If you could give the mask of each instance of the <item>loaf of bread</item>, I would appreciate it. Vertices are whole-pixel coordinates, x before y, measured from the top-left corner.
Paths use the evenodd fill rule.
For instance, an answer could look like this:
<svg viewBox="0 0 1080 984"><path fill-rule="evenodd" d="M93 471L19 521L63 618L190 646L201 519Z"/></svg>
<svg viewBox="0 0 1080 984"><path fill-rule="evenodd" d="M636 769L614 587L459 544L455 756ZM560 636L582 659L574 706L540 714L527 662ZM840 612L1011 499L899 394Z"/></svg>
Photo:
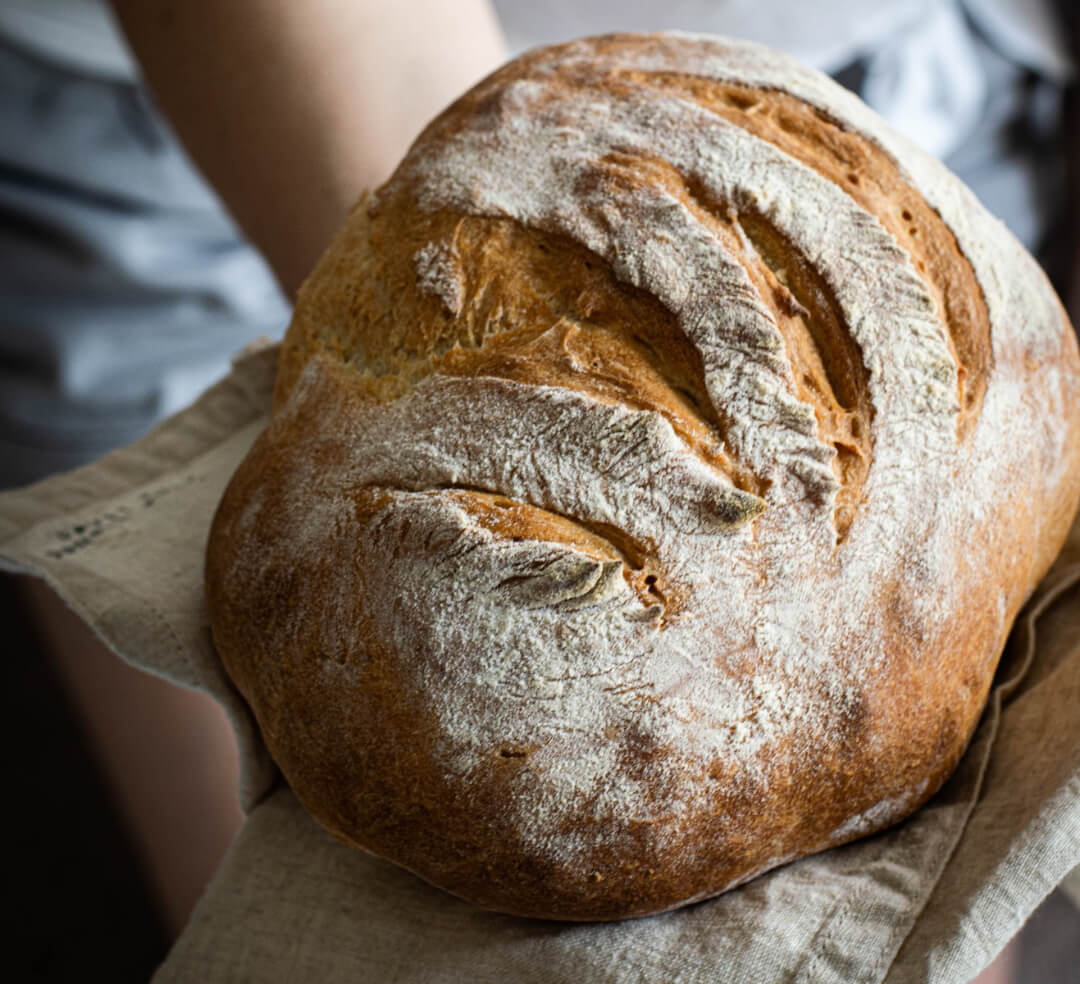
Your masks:
<svg viewBox="0 0 1080 984"><path fill-rule="evenodd" d="M616 35L538 50L511 62L453 104L422 133L388 183L359 203L303 289L282 351L273 417L229 485L210 534L206 579L214 642L286 778L308 811L341 840L386 858L475 904L525 916L597 921L654 913L720 893L782 863L883 829L912 813L941 787L971 738L1013 618L1058 551L1080 497L1080 364L1072 328L1039 267L957 180L828 79L758 45L683 35Z"/></svg>

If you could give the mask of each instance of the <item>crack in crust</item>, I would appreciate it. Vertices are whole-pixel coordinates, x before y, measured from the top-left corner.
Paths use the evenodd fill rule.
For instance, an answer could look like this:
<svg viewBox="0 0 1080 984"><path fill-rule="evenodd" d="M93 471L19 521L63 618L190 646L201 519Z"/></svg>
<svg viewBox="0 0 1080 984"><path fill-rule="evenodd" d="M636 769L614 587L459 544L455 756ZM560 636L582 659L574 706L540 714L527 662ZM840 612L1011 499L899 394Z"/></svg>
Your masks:
<svg viewBox="0 0 1080 984"><path fill-rule="evenodd" d="M733 219L760 258L760 275L764 281L763 299L771 298L777 324L784 339L798 397L816 410L819 439L835 448L834 468L840 481L833 518L839 540L844 540L853 519L871 466L873 409L869 391L869 375L860 352L830 288L812 264L767 219L750 209L735 213Z"/></svg>
<svg viewBox="0 0 1080 984"><path fill-rule="evenodd" d="M431 371L466 376L490 375L588 392L599 399L662 413L685 443L744 491L764 496L771 480L735 453L726 408L710 398L701 354L671 311L645 290L620 281L610 261L567 236L510 219L443 209L417 223L417 236L385 237L374 221L369 246L378 258L388 244L400 254L387 262L376 258L375 293L385 284L379 332L389 343L348 354L377 377L376 398L394 398ZM771 352L772 338L742 340L760 365L789 378L793 399L778 407L783 426L819 441L788 464L815 502L833 501L832 520L839 540L844 539L859 505L872 458L873 407L863 358L826 279L747 195L718 203L697 175L637 152L611 154L594 162L596 181L664 184L721 242L746 273L763 309L782 337L787 363ZM897 220L886 207L879 219L914 255L930 293L946 315L948 352L958 366L961 433L976 416L985 384L989 339L985 307L970 267L941 219L902 178L885 152L842 128L821 111L783 93L673 73L633 71L606 66L588 78L592 87L613 94L646 88L687 99L813 168L864 208L879 212L883 197L893 196L904 205ZM919 222L932 234L919 253ZM414 325L429 325L425 336L408 338ZM412 284L403 283L402 268L411 266ZM946 248L933 240L941 232Z"/></svg>
<svg viewBox="0 0 1080 984"><path fill-rule="evenodd" d="M602 400L659 410L685 442L739 487L760 497L770 484L764 474L733 453L727 407L715 404L705 383L702 357L672 311L642 289L619 281L615 262L550 229L527 228L523 221L444 210L426 223L427 239L407 242L415 268L412 293L426 293L446 324L443 332L354 355L378 376L399 380L394 396L431 371L464 376L489 375L589 392ZM736 192L729 201L715 202L700 177L665 161L644 157L640 149L595 160L592 179L633 194L634 183L665 187L725 246L727 254L741 265L762 309L783 338L786 363L773 353L771 337L736 339L766 371L788 378L794 400L780 400L777 412L785 429L817 438L787 464L815 502L833 501L833 525L842 541L858 508L872 457L873 406L868 395L868 371L828 283L779 227ZM818 110L778 93L665 73L607 69L594 87L611 92L651 89L688 98L775 147L837 184L819 144L844 166L854 166L842 153L854 139ZM868 190L842 190L867 209L884 186L904 184L882 151L873 164L890 172L865 181ZM928 284L932 294L948 311L954 287L971 268L957 251L954 266ZM965 412L976 412L986 372L973 373L974 387L966 384L967 368L961 363L956 377ZM944 338L956 366L957 341L974 335L954 317ZM912 188L903 187L929 224L944 225ZM431 324L430 310L414 317L403 311L405 325ZM965 344L958 348L986 355L988 348ZM915 240L885 220L896 238ZM435 271L431 259L443 256L443 266ZM904 208L903 218L916 221L915 213ZM861 179L849 170L849 185Z"/></svg>
<svg viewBox="0 0 1080 984"><path fill-rule="evenodd" d="M760 497L770 484L735 457L726 438L727 423L707 393L701 354L678 326L675 316L645 290L617 281L607 260L565 236L524 227L508 219L470 216L456 219L453 234L463 298L458 318L462 328L458 338L432 363L431 370L454 376L495 376L535 385L551 385L586 393L605 402L656 411L665 417L688 447L729 478L736 488ZM490 326L503 324L508 327L494 332Z"/></svg>
<svg viewBox="0 0 1080 984"><path fill-rule="evenodd" d="M904 248L936 301L959 369L959 436L965 436L977 420L992 365L989 316L983 291L953 232L917 190L908 183L897 165L883 149L820 109L779 90L758 88L673 72L647 72L612 69L611 78L624 84L643 85L686 97L711 112L761 138L827 178L882 223Z"/></svg>
<svg viewBox="0 0 1080 984"><path fill-rule="evenodd" d="M732 79L717 79L682 71L628 67L617 62L621 35L592 39L594 59L552 62L552 49L527 54L515 63L514 78L551 80L554 74L562 84L610 94L615 98L643 88L684 99L754 135L825 177L871 214L893 235L905 250L935 300L948 336L950 349L959 367L958 392L961 411L957 435L965 439L977 419L993 364L989 314L983 289L953 230L908 179L893 157L864 133L857 132L825 110L781 89L748 85ZM464 97L457 105L476 112L497 93L504 69ZM443 116L433 121L424 137L432 137L449 122Z"/></svg>
<svg viewBox="0 0 1080 984"><path fill-rule="evenodd" d="M742 265L783 339L796 396L815 411L818 440L835 450L834 468L840 488L822 487L822 496L837 491L834 521L839 541L847 534L872 461L871 428L874 412L869 393L869 373L834 295L812 263L772 223L748 202L718 202L699 179L681 173L663 159L614 154L605 158L604 164L636 173L637 177L668 188L722 241L728 253ZM710 404L722 434L727 430L723 409Z"/></svg>
<svg viewBox="0 0 1080 984"><path fill-rule="evenodd" d="M457 501L475 519L493 533L510 538L530 536L541 542L562 543L576 550L583 550L597 557L597 563L607 571L605 556L616 562L624 580L637 595L644 606L643 618L657 619L657 627L662 630L682 609L688 596L687 586L671 579L665 571L656 550L656 544L636 539L615 525L566 515L553 510L483 490L453 486L446 489L461 494Z"/></svg>

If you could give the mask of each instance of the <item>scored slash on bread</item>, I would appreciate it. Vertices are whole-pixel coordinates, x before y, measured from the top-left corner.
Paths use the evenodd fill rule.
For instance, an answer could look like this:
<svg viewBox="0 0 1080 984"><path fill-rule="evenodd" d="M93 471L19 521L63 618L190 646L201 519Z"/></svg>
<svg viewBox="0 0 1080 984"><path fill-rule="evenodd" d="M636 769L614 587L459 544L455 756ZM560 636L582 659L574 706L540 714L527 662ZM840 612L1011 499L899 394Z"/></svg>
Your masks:
<svg viewBox="0 0 1080 984"><path fill-rule="evenodd" d="M657 912L716 894L778 864L876 831L905 817L938 790L968 744L1013 618L1059 548L1080 496L1080 364L1069 322L1035 262L943 167L896 136L859 101L817 73L756 45L685 35L615 35L529 52L477 85L426 128L388 183L359 203L302 291L281 357L272 422L235 475L215 518L207 558L207 589L215 643L283 772L307 809L333 833L480 905L539 918L611 919Z"/></svg>

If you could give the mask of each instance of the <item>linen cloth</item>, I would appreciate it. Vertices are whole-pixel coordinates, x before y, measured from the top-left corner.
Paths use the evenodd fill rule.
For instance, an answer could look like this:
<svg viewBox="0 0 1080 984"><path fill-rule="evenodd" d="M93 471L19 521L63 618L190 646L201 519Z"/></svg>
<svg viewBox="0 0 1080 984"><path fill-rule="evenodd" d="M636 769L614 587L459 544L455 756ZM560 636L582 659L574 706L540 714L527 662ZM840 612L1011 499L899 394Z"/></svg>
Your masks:
<svg viewBox="0 0 1080 984"><path fill-rule="evenodd" d="M85 468L0 496L0 566L43 576L118 655L142 669L213 694L229 712L241 747L246 824L155 980L159 984L178 982L376 981L397 984L628 982L962 982L983 969L1080 857L1080 525L1019 619L1004 655L986 712L956 773L924 809L890 831L783 867L715 899L664 915L612 924L574 924L524 920L486 912L431 887L405 871L336 842L306 815L268 757L249 710L231 685L212 646L203 596L203 554L212 513L232 472L267 419L278 349L267 344L244 352L229 377L143 439Z"/></svg>

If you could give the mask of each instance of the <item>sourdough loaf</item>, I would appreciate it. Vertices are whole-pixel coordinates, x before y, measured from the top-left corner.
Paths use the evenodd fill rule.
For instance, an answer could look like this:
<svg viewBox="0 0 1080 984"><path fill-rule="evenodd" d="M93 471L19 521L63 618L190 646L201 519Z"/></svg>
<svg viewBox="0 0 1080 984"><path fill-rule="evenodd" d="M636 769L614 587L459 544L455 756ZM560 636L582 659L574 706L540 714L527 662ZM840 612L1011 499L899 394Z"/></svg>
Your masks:
<svg viewBox="0 0 1080 984"><path fill-rule="evenodd" d="M778 864L879 830L909 815L940 788L969 741L1014 616L1059 549L1080 495L1080 370L1073 331L1039 267L955 178L828 79L760 46L685 35L614 35L538 50L513 61L457 101L424 131L388 183L358 204L302 291L281 355L273 418L229 485L212 527L206 581L215 643L283 772L306 808L339 839L382 856L479 905L528 916L594 920L650 914L722 892Z"/></svg>

